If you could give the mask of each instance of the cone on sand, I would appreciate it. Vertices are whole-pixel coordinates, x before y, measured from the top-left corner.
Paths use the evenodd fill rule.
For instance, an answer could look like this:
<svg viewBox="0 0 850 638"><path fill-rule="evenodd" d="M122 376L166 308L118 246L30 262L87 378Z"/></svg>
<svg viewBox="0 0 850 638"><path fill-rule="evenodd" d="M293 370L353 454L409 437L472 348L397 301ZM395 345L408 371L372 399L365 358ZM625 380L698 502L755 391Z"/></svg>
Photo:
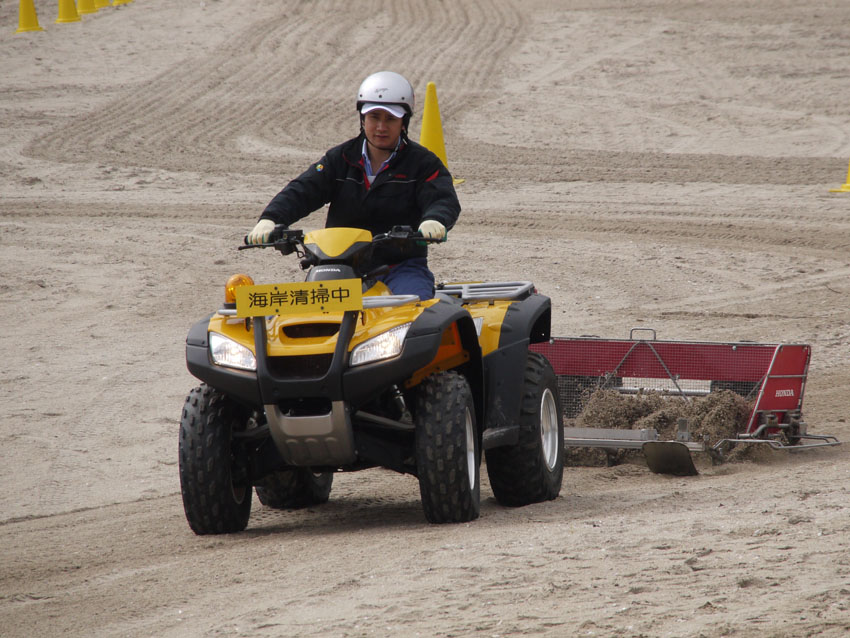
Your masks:
<svg viewBox="0 0 850 638"><path fill-rule="evenodd" d="M850 168L849 166L847 176L846 183L839 188L835 189L830 189L830 192L850 192Z"/></svg>
<svg viewBox="0 0 850 638"><path fill-rule="evenodd" d="M19 24L16 33L35 31L43 31L38 22L33 0L20 0L19 5Z"/></svg>
<svg viewBox="0 0 850 638"><path fill-rule="evenodd" d="M80 15L94 13L99 10L96 8L94 0L78 0L77 5L77 10Z"/></svg>
<svg viewBox="0 0 850 638"><path fill-rule="evenodd" d="M94 4L97 9L103 8L106 7L111 6L111 0L94 0Z"/></svg>
<svg viewBox="0 0 850 638"><path fill-rule="evenodd" d="M78 13L74 0L59 0L58 5L58 16L56 22L58 24L76 22L81 20L80 16Z"/></svg>
<svg viewBox="0 0 850 638"><path fill-rule="evenodd" d="M440 114L435 84L429 81L426 87L426 94L419 143L437 155L448 170L448 165ZM453 184L459 184L466 180L453 178Z"/></svg>

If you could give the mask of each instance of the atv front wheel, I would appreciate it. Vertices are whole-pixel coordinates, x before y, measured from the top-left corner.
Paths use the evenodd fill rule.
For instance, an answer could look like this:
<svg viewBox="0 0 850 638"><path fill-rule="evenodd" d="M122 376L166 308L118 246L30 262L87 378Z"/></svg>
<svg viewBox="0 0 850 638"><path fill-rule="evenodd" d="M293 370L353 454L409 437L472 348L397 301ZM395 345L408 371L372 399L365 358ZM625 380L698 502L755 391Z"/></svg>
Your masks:
<svg viewBox="0 0 850 638"><path fill-rule="evenodd" d="M248 419L239 405L221 392L204 384L190 392L186 399L181 418L179 448L179 471L185 515L191 529L198 535L238 532L245 529L250 516L252 496L251 486L247 478L247 465L241 461L233 443L233 432L244 429Z"/></svg>
<svg viewBox="0 0 850 638"><path fill-rule="evenodd" d="M423 509L427 520L432 523L447 523L466 522L478 518L480 511L480 444L475 425L475 414L471 389L466 379L456 372L443 372L428 377L417 387L414 411L416 463Z"/></svg>
<svg viewBox="0 0 850 638"><path fill-rule="evenodd" d="M276 472L266 477L256 485L256 492L261 504L274 509L298 509L325 503L329 500L333 479L333 472L313 473L310 468L298 468Z"/></svg>
<svg viewBox="0 0 850 638"><path fill-rule="evenodd" d="M563 421L558 391L557 379L547 359L538 353L529 352L527 359L520 416L520 429L519 440L516 445L489 449L486 453L486 464L491 487L498 502L507 506L521 506L556 498L560 492L563 475L564 440Z"/></svg>

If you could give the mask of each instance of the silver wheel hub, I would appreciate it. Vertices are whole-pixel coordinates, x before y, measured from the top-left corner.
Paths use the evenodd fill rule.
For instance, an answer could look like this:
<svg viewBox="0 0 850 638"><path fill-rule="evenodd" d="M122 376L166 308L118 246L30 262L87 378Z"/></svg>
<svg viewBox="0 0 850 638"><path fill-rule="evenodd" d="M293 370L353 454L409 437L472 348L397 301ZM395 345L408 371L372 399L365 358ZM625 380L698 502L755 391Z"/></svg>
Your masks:
<svg viewBox="0 0 850 638"><path fill-rule="evenodd" d="M465 424L466 446L467 473L470 487L473 491L476 486L475 432L471 414L468 407L465 411Z"/></svg>
<svg viewBox="0 0 850 638"><path fill-rule="evenodd" d="M558 452L558 424L557 405L553 394L549 388L545 388L541 399L540 410L540 431L544 460L549 471L553 471L556 465Z"/></svg>

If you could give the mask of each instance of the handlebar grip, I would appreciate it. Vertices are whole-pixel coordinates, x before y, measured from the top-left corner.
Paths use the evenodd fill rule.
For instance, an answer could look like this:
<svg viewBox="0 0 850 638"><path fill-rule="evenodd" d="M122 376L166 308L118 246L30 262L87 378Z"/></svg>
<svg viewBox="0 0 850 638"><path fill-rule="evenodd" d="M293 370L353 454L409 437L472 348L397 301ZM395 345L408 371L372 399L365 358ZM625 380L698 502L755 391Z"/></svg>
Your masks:
<svg viewBox="0 0 850 638"><path fill-rule="evenodd" d="M288 230L288 226L284 224L276 224L268 236L267 243L274 243L280 239L284 233L284 232Z"/></svg>

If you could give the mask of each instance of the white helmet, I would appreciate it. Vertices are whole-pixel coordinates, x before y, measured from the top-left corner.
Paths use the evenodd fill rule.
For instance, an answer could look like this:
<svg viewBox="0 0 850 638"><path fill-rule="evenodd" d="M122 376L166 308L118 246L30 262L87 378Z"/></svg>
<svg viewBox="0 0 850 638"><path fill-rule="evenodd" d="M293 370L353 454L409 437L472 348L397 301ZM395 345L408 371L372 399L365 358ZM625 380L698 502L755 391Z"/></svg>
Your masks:
<svg viewBox="0 0 850 638"><path fill-rule="evenodd" d="M357 111L365 114L364 107L368 110L385 106L395 106L397 109L386 109L397 115L401 107L408 119L413 115L415 104L414 92L410 83L400 74L388 71L381 71L368 76L361 84L358 90L357 101Z"/></svg>

